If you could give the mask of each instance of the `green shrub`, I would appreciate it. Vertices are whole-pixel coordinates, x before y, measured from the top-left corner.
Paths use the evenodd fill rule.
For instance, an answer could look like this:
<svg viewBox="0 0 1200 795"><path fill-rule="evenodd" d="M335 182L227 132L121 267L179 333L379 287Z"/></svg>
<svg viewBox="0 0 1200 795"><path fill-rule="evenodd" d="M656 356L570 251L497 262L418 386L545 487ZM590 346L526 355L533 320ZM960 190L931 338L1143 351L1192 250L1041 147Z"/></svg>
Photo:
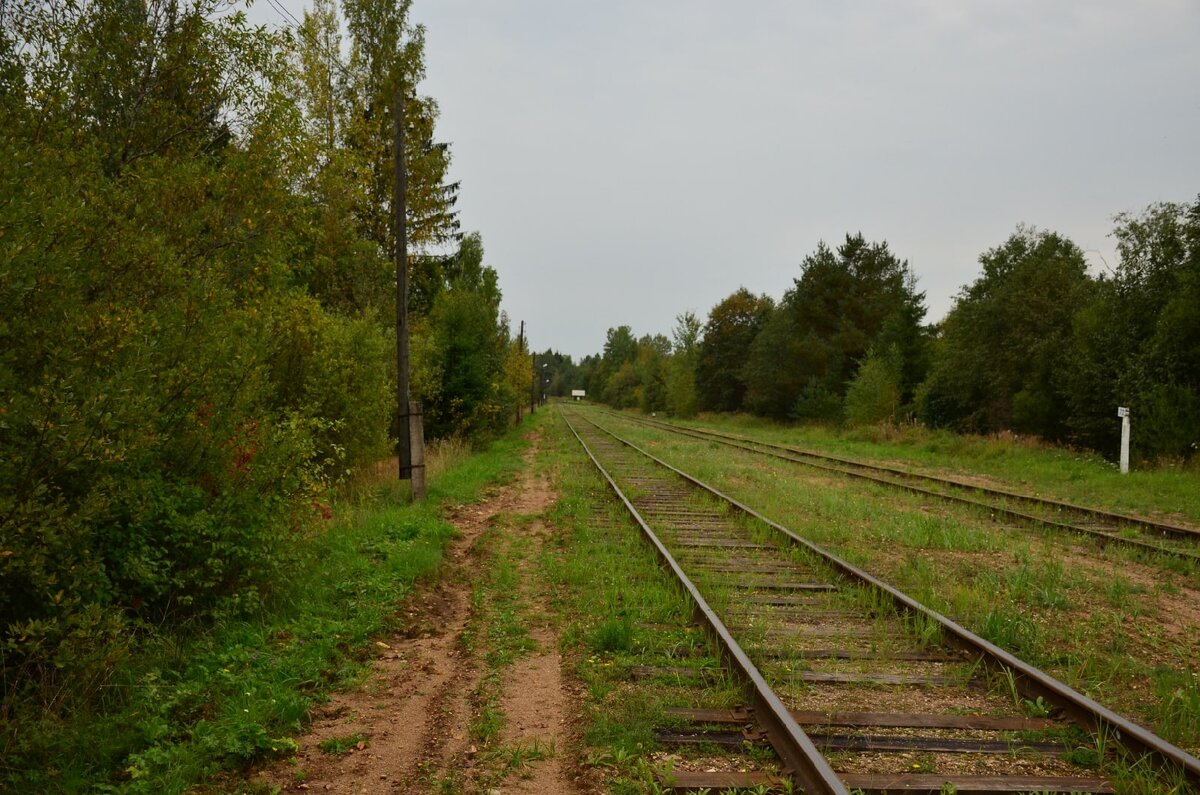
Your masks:
<svg viewBox="0 0 1200 795"><path fill-rule="evenodd" d="M844 410L846 424L853 426L869 425L895 421L900 410L901 390L901 364L898 352L892 350L882 355L872 348L847 390Z"/></svg>

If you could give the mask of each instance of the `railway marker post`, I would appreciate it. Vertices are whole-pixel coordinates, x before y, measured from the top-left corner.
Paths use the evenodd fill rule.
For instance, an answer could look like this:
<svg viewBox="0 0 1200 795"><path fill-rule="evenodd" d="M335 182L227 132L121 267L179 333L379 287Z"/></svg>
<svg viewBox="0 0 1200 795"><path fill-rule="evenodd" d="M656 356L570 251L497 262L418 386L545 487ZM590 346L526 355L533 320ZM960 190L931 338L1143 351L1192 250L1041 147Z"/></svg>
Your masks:
<svg viewBox="0 0 1200 795"><path fill-rule="evenodd" d="M1130 409L1127 407L1118 407L1117 416L1122 419L1120 459L1120 473L1127 474L1129 470L1129 455L1131 424L1130 415Z"/></svg>

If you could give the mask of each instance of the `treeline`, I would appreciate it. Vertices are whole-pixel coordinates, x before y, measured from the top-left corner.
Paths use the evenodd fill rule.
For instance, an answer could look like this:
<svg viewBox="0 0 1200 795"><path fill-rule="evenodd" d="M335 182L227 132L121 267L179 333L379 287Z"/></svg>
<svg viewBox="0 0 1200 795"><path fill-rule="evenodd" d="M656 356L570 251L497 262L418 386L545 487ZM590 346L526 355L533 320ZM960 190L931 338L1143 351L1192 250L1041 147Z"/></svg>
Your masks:
<svg viewBox="0 0 1200 795"><path fill-rule="evenodd" d="M961 291L941 324L925 324L926 307L910 266L887 246L850 234L836 250L823 243L801 263L799 277L778 301L740 289L714 306L703 326L691 312L678 317L671 341L660 335L636 338L627 325L609 330L602 354L584 359L577 378L591 397L617 407L689 416L698 411L746 411L775 419L849 424L914 423L972 433L1009 431L1085 446L1114 456L1119 436L1118 405L1131 407L1136 429L1135 457L1144 461L1193 459L1200 444L1200 198L1193 204L1160 203L1116 218L1117 264L1091 276L1083 250L1060 234L1023 227L979 257L982 273Z"/></svg>
<svg viewBox="0 0 1200 795"><path fill-rule="evenodd" d="M458 186L446 180L449 148L435 138L436 103L416 91L424 70L422 29L407 21L408 2L319 0L298 28L276 32L254 27L220 0L19 1L0 5L0 507L0 747L14 755L22 744L19 715L69 713L83 706L121 700L112 675L135 653L140 637L259 609L327 512L324 492L354 468L390 455L394 388L392 185L392 98L399 85L405 98L409 236L413 250L411 314L414 397L426 403L428 435L483 440L510 421L528 394L530 359L501 314L497 273L484 265L480 237L459 235L454 209Z"/></svg>

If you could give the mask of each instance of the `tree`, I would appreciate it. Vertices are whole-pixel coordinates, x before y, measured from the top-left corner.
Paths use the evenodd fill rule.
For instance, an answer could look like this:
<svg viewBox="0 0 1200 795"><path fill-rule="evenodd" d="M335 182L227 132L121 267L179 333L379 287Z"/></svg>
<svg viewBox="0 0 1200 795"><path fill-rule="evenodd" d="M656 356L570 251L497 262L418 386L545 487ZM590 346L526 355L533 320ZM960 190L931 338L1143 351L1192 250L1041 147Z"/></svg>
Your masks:
<svg viewBox="0 0 1200 795"><path fill-rule="evenodd" d="M750 352L744 369L747 385L746 404L753 412L782 419L789 417L835 421L840 418L845 390L871 347L883 335L884 350L896 349L901 359L900 369L910 380L901 384L903 393L911 392L922 369L924 337L919 324L924 315L923 294L917 292L908 264L894 256L885 243L868 243L861 234L849 235L835 252L822 242L801 264L801 273L762 329Z"/></svg>
<svg viewBox="0 0 1200 795"><path fill-rule="evenodd" d="M629 325L624 325L608 329L603 352L595 366L590 373L587 390L593 398L616 406L617 397L627 391L627 384L633 383L634 379L631 370L623 375L619 386L613 386L610 391L610 383L626 363L631 366L637 355L637 342Z"/></svg>
<svg viewBox="0 0 1200 795"><path fill-rule="evenodd" d="M696 365L696 379L700 406L705 409L719 411L735 411L742 408L746 386L743 374L743 368L750 346L773 307L771 299L766 296L755 296L743 287L713 307L706 322Z"/></svg>
<svg viewBox="0 0 1200 795"><path fill-rule="evenodd" d="M637 406L642 412L649 413L665 410L667 405L667 393L666 376L671 347L670 341L664 336L660 335L645 335L639 341L635 369L637 380Z"/></svg>
<svg viewBox="0 0 1200 795"><path fill-rule="evenodd" d="M858 373L848 386L845 401L845 419L848 425L855 426L897 421L902 404L902 368L903 360L896 345L885 348L874 346L861 365Z"/></svg>
<svg viewBox="0 0 1200 795"><path fill-rule="evenodd" d="M415 88L424 74L424 30L408 22L409 1L347 0L344 7L351 57L343 63L337 8L333 0L319 0L298 27L293 60L296 98L303 112L306 138L292 145L305 150L309 167L299 180L312 202L313 226L319 233L296 263L305 284L326 306L348 314L363 312L376 316L382 325L390 325L394 316L394 287L392 201L394 173L393 132L393 102L398 85L403 87L406 120L405 141L407 228L414 302L409 313L428 314L433 299L422 290L438 278L428 270L441 260L428 254L429 247L457 240L459 226L454 210L458 186L445 180L450 158L448 146L433 140L438 107L431 98L418 95Z"/></svg>
<svg viewBox="0 0 1200 795"><path fill-rule="evenodd" d="M1150 206L1138 215L1118 215L1115 231L1120 261L1114 274L1100 277L1094 300L1077 314L1072 331L1069 357L1063 373L1063 388L1069 408L1069 425L1075 440L1111 453L1117 449L1117 426L1112 417L1118 404L1133 409L1137 455L1144 458L1163 456L1185 458L1195 456L1200 442L1200 197L1193 204L1159 203Z"/></svg>
<svg viewBox="0 0 1200 795"><path fill-rule="evenodd" d="M391 212L394 176L393 131L393 100L398 87L404 95L406 128L404 155L407 173L408 238L413 248L450 241L459 227L454 209L458 185L444 181L449 163L449 147L432 139L438 106L431 98L418 96L414 90L424 75L424 28L409 23L410 0L344 0L343 9L351 44L349 61L346 65L345 102L349 109L344 138L347 147L355 152L358 178L366 184L366 201L357 208L363 235L389 254L393 249Z"/></svg>
<svg viewBox="0 0 1200 795"><path fill-rule="evenodd" d="M1074 318L1090 297L1093 286L1081 251L1070 241L1055 233L1020 227L1002 245L981 254L982 276L962 290L942 326L939 352L923 391L922 419L931 424L978 432L1009 429L1060 439L1066 432L1067 404L1056 375L1065 367L1067 346Z"/></svg>
<svg viewBox="0 0 1200 795"><path fill-rule="evenodd" d="M8 552L0 562L0 640L5 700L71 713L94 694L62 683L108 680L143 631L255 609L285 571L316 494L383 439L376 395L386 391L386 368L369 358L383 346L375 330L327 314L295 286L290 257L310 242L306 202L291 191L299 168L290 143L303 140L283 51L287 36L250 30L241 14L218 15L216 3L51 2L6 8L1 16L8 58L19 53L22 91L9 88L0 109L0 186L1 301L7 309L0 334L0 546ZM350 403L358 415L343 423Z"/></svg>
<svg viewBox="0 0 1200 795"><path fill-rule="evenodd" d="M545 395L552 397L560 397L569 396L573 389L586 389L586 376L581 366L574 363L571 356L549 349L537 355L538 366L543 370L542 378L551 382L545 388Z"/></svg>
<svg viewBox="0 0 1200 795"><path fill-rule="evenodd" d="M433 438L457 437L472 440L488 438L503 427L516 410L527 400L531 376L527 349L510 341L508 324L499 310L501 295L495 270L483 264L484 250L478 233L463 238L456 253L446 260L443 270L446 282L435 293L429 320L430 345L419 346L420 358L414 357L415 384L430 383L429 393L415 392L425 405L427 433Z"/></svg>
<svg viewBox="0 0 1200 795"><path fill-rule="evenodd" d="M698 398L696 386L696 370L703 327L696 315L691 310L676 316L676 325L672 332L672 347L671 356L667 365L666 384L666 409L675 416L686 418L695 415L698 405Z"/></svg>
<svg viewBox="0 0 1200 795"><path fill-rule="evenodd" d="M253 28L217 0L48 1L0 7L0 304L0 545L0 700L14 706L4 731L35 737L16 724L36 714L90 714L122 699L121 689L77 685L121 680L117 670L145 639L186 627L192 637L216 619L257 611L277 583L288 581L311 528L323 519L322 496L356 465L374 463L386 449L393 388L389 231L391 91L403 76L409 109L410 218L416 248L453 236L452 187L443 182L448 151L432 141L436 106L416 93L422 66L419 30L405 26L406 7L365 0L350 13L351 63L338 68L334 6L320 2L299 36ZM517 373L496 278L467 245L447 278L431 260L428 317L415 317L414 357L431 363L414 382L447 425L490 433ZM29 744L22 740L2 775L21 789L59 789L61 780L47 784L45 759L20 758ZM104 752L125 761L131 750L116 743Z"/></svg>

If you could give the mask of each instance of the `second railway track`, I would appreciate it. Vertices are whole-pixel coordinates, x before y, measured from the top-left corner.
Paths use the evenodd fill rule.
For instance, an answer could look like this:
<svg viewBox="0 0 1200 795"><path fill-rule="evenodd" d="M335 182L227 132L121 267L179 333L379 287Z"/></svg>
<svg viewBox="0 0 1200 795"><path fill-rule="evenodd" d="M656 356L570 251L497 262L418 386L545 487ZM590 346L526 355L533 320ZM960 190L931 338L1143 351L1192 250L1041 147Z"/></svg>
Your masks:
<svg viewBox="0 0 1200 795"><path fill-rule="evenodd" d="M762 730L790 776L808 793L888 792L969 793L1120 792L1086 766L1107 754L1106 744L1121 748L1128 761L1149 760L1179 792L1194 791L1200 780L1200 761L866 574L620 438L592 420L564 412L568 425L692 600L698 619L717 644L728 666L745 685L750 713L727 710L679 710L675 717L696 721L697 730L663 735L664 742L722 742L721 724L736 725L750 719ZM756 785L762 778L677 774L673 784L679 789ZM895 761L900 753L920 755L916 768L899 773Z"/></svg>
<svg viewBox="0 0 1200 795"><path fill-rule="evenodd" d="M1200 530L1180 524L1114 512L1057 500L912 471L898 467L855 460L788 445L777 444L747 437L611 412L611 416L678 435L704 440L845 476L862 479L926 496L977 507L1020 522L1041 525L1089 537L1103 545L1113 544L1186 561L1200 566Z"/></svg>

